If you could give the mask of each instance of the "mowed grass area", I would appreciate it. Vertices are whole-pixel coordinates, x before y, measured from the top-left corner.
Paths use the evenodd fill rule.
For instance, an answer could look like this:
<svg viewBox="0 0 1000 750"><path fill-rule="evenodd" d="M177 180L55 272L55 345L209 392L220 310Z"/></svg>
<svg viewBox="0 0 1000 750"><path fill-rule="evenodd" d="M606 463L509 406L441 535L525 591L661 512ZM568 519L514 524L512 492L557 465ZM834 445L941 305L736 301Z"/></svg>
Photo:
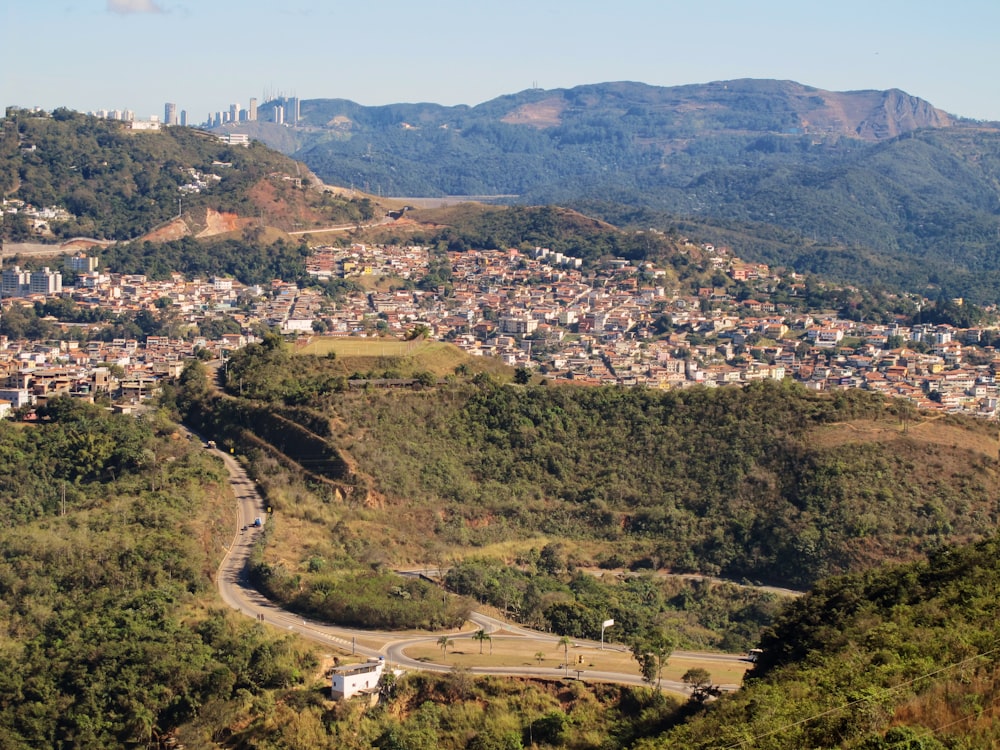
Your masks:
<svg viewBox="0 0 1000 750"><path fill-rule="evenodd" d="M326 356L332 352L338 357L368 357L375 356L408 357L420 352L442 348L448 346L440 342L422 340L404 341L386 338L332 337L314 336L307 344L294 350L295 354Z"/></svg>
<svg viewBox="0 0 1000 750"><path fill-rule="evenodd" d="M333 354L335 358L330 366L346 375L369 372L378 377L380 371L392 370L399 377L412 377L419 372L430 372L439 378L456 373L456 368L464 365L468 374L473 375L482 372L503 376L511 376L514 370L495 358L472 356L450 343L421 339L406 341L389 338L337 337L314 336L306 343L293 349L295 354L323 357Z"/></svg>
<svg viewBox="0 0 1000 750"><path fill-rule="evenodd" d="M492 636L492 640L484 642L481 655L479 642L470 638L455 638L445 654L440 646L434 643L418 644L405 649L408 657L432 663L471 668L486 667L565 669L565 649L556 643L515 636L506 636L501 633ZM588 672L605 671L640 675L638 664L628 650L620 644L607 644L603 651L597 646L588 643L569 646L569 674L575 677L578 670L582 670L582 677L586 678ZM711 676L713 684L738 685L742 683L744 673L752 666L749 662L725 662L675 655L669 659L662 679L679 681L687 670L698 667L706 669Z"/></svg>

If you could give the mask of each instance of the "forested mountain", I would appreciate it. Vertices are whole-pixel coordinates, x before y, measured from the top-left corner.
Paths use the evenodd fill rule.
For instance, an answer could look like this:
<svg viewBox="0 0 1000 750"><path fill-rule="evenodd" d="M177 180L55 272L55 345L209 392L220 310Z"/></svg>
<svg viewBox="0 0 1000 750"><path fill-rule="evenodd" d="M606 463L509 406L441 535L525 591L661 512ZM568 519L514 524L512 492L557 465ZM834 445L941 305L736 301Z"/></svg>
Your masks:
<svg viewBox="0 0 1000 750"><path fill-rule="evenodd" d="M519 202L567 204L603 218L622 217L621 204L648 210L633 218L659 225L682 218L711 240L725 233L741 255L868 284L876 280L924 292L929 285L948 295L995 303L1000 273L1000 132L995 125L956 118L900 91L828 92L788 81L742 80L666 88L633 83L607 83L554 91L528 90L471 107L407 103L368 108L342 99L302 101L302 122L296 129L258 124L254 135L294 154L326 181L390 195L506 195Z"/></svg>

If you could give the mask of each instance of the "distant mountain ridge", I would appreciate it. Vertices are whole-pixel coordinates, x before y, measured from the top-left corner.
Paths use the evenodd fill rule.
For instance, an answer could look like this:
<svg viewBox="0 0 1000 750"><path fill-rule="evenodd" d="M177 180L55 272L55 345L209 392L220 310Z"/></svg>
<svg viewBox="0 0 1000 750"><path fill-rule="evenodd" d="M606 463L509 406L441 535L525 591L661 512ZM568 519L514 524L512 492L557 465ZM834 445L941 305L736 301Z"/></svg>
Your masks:
<svg viewBox="0 0 1000 750"><path fill-rule="evenodd" d="M549 92L545 98L522 104L501 118L501 122L545 128L564 124L563 114L575 107L592 108L604 107L623 116L629 115L638 103L678 126L698 118L720 117L718 130L730 130L721 119L721 114L745 109L745 96L759 97L776 116L775 121L764 129L769 132L786 133L791 129L804 133L854 135L866 140L879 140L922 127L949 127L955 123L955 118L923 100L896 89L877 91L830 92L789 81L740 79L707 84L664 88L626 82L603 84Z"/></svg>
<svg viewBox="0 0 1000 750"><path fill-rule="evenodd" d="M741 79L666 88L633 82L602 83L555 90L530 89L472 106L412 102L369 107L344 99L313 99L300 102L301 118L293 129L263 122L225 126L246 131L276 149L302 160L328 182L345 185L360 181L381 186L387 194L423 195L509 193L544 197L552 159L558 157L574 177L614 169L664 167L657 160L692 151L697 140L773 136L809 136L825 144L842 137L870 144L924 128L949 128L966 122L898 89L832 92L790 81ZM521 162L526 155L534 157L535 168Z"/></svg>
<svg viewBox="0 0 1000 750"><path fill-rule="evenodd" d="M530 89L469 107L418 103L368 107L337 98L301 101L301 122L292 128L258 122L251 134L302 161L326 182L360 188L383 196L514 195L519 203L565 205L624 226L682 226L693 235L731 244L744 257L839 277L853 283L880 283L985 302L1000 302L1000 124L979 122L952 115L900 90L832 92L790 81L742 79L684 86L660 87L631 82L604 83L553 90Z"/></svg>

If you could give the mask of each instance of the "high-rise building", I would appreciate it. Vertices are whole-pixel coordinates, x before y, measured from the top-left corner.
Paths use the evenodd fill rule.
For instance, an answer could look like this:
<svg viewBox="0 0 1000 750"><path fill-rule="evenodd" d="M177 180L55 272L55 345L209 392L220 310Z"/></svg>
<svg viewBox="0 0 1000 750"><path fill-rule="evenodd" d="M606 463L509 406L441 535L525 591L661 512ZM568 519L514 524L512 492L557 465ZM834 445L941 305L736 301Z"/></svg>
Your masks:
<svg viewBox="0 0 1000 750"><path fill-rule="evenodd" d="M5 297L14 296L19 296L29 287L31 273L22 269L16 265L11 268L4 269L0 275L0 291Z"/></svg>
<svg viewBox="0 0 1000 750"><path fill-rule="evenodd" d="M250 98L248 108L248 113L247 120L252 122L257 120L257 98Z"/></svg>
<svg viewBox="0 0 1000 750"><path fill-rule="evenodd" d="M99 263L99 259L95 257L87 255L83 253L79 253L68 258L65 263L65 267L70 271L76 273L87 273L95 271L98 267Z"/></svg>
<svg viewBox="0 0 1000 750"><path fill-rule="evenodd" d="M240 114L241 108L239 103L234 103L230 105L229 114L229 122L236 123L240 122Z"/></svg>
<svg viewBox="0 0 1000 750"><path fill-rule="evenodd" d="M283 124L285 117L285 111L283 105L275 105L274 110L273 121L278 124Z"/></svg>
<svg viewBox="0 0 1000 750"><path fill-rule="evenodd" d="M291 97L287 98L286 116L291 125L297 125L300 118L300 102L298 97Z"/></svg>
<svg viewBox="0 0 1000 750"><path fill-rule="evenodd" d="M62 274L57 271L53 272L47 267L43 267L42 272L31 272L29 275L29 285L30 293L35 294L54 294L62 291Z"/></svg>
<svg viewBox="0 0 1000 750"><path fill-rule="evenodd" d="M167 102L164 107L164 117L163 124L169 126L178 124L177 113L177 107L175 103Z"/></svg>
<svg viewBox="0 0 1000 750"><path fill-rule="evenodd" d="M180 125L186 127L188 124L187 118L187 114L186 110L181 110L180 117Z"/></svg>

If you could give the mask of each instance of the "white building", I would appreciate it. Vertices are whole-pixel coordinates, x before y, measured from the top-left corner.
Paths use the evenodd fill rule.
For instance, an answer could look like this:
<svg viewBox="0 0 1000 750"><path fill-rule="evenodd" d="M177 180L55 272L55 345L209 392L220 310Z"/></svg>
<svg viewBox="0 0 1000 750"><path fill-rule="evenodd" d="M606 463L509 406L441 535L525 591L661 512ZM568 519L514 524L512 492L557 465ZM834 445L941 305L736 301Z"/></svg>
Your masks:
<svg viewBox="0 0 1000 750"><path fill-rule="evenodd" d="M334 700L347 699L361 693L376 693L385 665L384 660L380 659L376 661L335 667L332 671L331 696Z"/></svg>
<svg viewBox="0 0 1000 750"><path fill-rule="evenodd" d="M29 290L31 294L56 294L62 292L62 274L58 272L53 272L47 267L43 267L42 271L38 272L31 272L29 282Z"/></svg>

